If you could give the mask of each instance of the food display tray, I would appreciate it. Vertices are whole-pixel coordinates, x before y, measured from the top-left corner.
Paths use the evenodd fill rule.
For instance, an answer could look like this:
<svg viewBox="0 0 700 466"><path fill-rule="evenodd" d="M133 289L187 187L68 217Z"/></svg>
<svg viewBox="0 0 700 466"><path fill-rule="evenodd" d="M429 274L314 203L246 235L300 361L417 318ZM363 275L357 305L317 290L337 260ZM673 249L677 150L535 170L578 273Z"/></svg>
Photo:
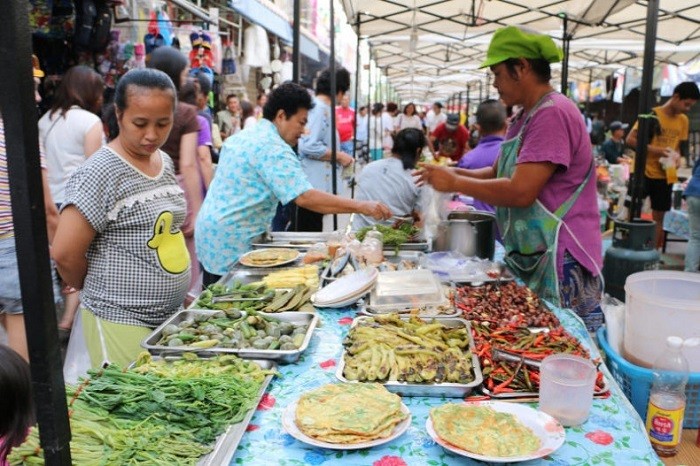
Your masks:
<svg viewBox="0 0 700 466"><path fill-rule="evenodd" d="M487 276L482 279L450 279L449 281L454 284L458 286L462 286L466 285L471 286L482 286L486 284L501 282L509 282L515 280L515 277L505 264L500 264L500 275L496 277L491 277ZM438 276L442 278L440 274L437 274Z"/></svg>
<svg viewBox="0 0 700 466"><path fill-rule="evenodd" d="M415 315L421 318L435 318L439 319L452 318L460 318L463 312L454 306L451 299L451 295L453 292L453 287L445 284L442 285L445 295L445 299L438 305L431 305L418 308L408 308L400 309L393 305L385 305L373 306L369 296L358 304L358 312L362 315L370 316L383 315L394 312L403 315ZM437 309L442 307L442 311Z"/></svg>
<svg viewBox="0 0 700 466"><path fill-rule="evenodd" d="M421 260L424 255L424 253L420 251L396 251L392 250L390 251L384 251L384 261L377 267L380 272L389 270L385 263L400 264L404 261L410 262L414 266L412 270L423 268L421 264ZM320 277L322 283L327 284L337 279L339 277L329 277L332 264L332 260L323 270Z"/></svg>
<svg viewBox="0 0 700 466"><path fill-rule="evenodd" d="M224 432L217 437L216 442L211 452L204 456L198 461L197 466L214 466L225 465L230 463L241 440L255 412L258 405L266 391L274 375L270 373L263 381L254 404L249 410L241 421L237 423L229 425ZM164 352L161 356L153 355L152 360L164 359L169 362L181 359L181 353L173 352ZM266 360L251 360L265 370L272 370L276 369L276 365L274 361ZM200 355L205 358L214 355ZM128 367L133 369L133 363Z"/></svg>
<svg viewBox="0 0 700 466"><path fill-rule="evenodd" d="M493 394L486 386L481 386L481 393L494 399L528 401L535 401L539 400L539 392L510 392L497 394ZM605 397L610 389L608 382L607 377L603 376L603 386L598 390L594 390L594 397Z"/></svg>
<svg viewBox="0 0 700 466"><path fill-rule="evenodd" d="M286 266L267 268L254 268L242 266L237 266L233 268L216 283L228 286L232 285L236 281L238 281L244 285L247 284L260 281L269 274L276 272L296 269L300 267L300 265L291 266L287 265Z"/></svg>
<svg viewBox="0 0 700 466"><path fill-rule="evenodd" d="M472 368L474 375L474 380L467 384L445 383L422 384L394 381L380 382L391 392L404 396L445 397L455 398L468 396L474 388L482 384L483 380L479 361L475 351L473 339L471 335L471 330L469 322L463 319L451 318L453 319L440 319L440 323L448 327L466 327L469 337L469 346L472 357ZM336 370L336 378L342 382L355 383L364 383L357 381L349 381L343 375L345 363L345 357L346 351L344 350ZM365 316L361 316L354 319L351 328L354 327L364 320L370 318ZM402 319L408 320L407 316Z"/></svg>
<svg viewBox="0 0 700 466"><path fill-rule="evenodd" d="M289 363L296 362L308 347L314 330L318 322L318 317L315 313L297 312L286 312L270 314L264 313L258 314L285 322L309 325L301 347L295 350L262 350L251 348L224 348L220 347L204 348L194 348L187 346L176 346L172 347L157 344L162 336L162 331L164 327L170 324L176 325L190 317L198 315L210 315L222 311L194 309L186 309L178 312L164 322L142 341L141 346L153 354L158 355L162 353L183 352L195 352L199 354L235 354L242 358L249 359L258 359L273 360L283 363Z"/></svg>
<svg viewBox="0 0 700 466"><path fill-rule="evenodd" d="M317 243L325 243L328 239L331 233L327 232L272 232L264 235L263 240L252 244L253 249L276 247L280 247L297 249L306 251Z"/></svg>

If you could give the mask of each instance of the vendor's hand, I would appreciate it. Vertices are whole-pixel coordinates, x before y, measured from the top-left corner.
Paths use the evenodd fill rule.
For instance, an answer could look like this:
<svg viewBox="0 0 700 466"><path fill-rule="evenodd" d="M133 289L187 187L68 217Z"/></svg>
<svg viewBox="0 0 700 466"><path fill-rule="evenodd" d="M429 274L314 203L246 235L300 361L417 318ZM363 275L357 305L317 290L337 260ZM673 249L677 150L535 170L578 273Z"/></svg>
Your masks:
<svg viewBox="0 0 700 466"><path fill-rule="evenodd" d="M360 206L359 213L364 214L362 215L370 216L376 220L386 220L392 217L392 213L390 209L384 204L380 202L372 201L360 201Z"/></svg>
<svg viewBox="0 0 700 466"><path fill-rule="evenodd" d="M419 169L413 172L413 176L417 176L416 184L420 186L426 183L431 185L436 190L442 192L450 192L455 191L453 187L457 176L451 168L431 164L419 163Z"/></svg>
<svg viewBox="0 0 700 466"><path fill-rule="evenodd" d="M664 153L665 157L669 158L671 162L675 164L676 168L680 168L681 155L677 152L670 148L665 148Z"/></svg>
<svg viewBox="0 0 700 466"><path fill-rule="evenodd" d="M350 155L344 152L340 151L341 152L337 152L336 157L337 162L343 167L349 166L350 165L354 162L354 158Z"/></svg>

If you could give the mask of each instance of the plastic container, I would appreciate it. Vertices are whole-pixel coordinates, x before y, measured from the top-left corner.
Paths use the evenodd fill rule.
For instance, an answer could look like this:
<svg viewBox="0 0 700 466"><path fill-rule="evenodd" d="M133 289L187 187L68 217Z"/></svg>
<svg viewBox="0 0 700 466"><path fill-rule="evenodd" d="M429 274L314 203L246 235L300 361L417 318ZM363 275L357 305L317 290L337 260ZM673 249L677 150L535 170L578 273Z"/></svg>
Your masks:
<svg viewBox="0 0 700 466"><path fill-rule="evenodd" d="M597 333L598 344L606 357L606 364L613 378L618 384L623 392L642 419L646 419L648 405L653 374L652 370L635 365L626 360L611 348L607 340L605 328L600 328ZM700 373L695 373L691 371L686 389L686 407L684 421L684 428L689 429L697 429L700 425Z"/></svg>
<svg viewBox="0 0 700 466"><path fill-rule="evenodd" d="M673 335L686 339L700 336L700 275L688 272L664 271L649 271L632 274L628 277L625 286L626 297L625 316L625 327L623 343L623 356L629 361L642 367L651 367L658 355L664 350L667 337ZM700 347L684 348L684 354L689 362L690 372L700 372Z"/></svg>
<svg viewBox="0 0 700 466"><path fill-rule="evenodd" d="M597 372L595 367L591 361L574 355L564 354L554 354L543 359L540 368L539 410L551 415L561 422L562 426L575 426L584 423L588 417L591 409Z"/></svg>
<svg viewBox="0 0 700 466"><path fill-rule="evenodd" d="M685 389L689 377L688 362L682 354L684 342L682 338L670 335L667 339L665 350L654 363L652 384L646 420L646 429L653 447L659 456L673 456L677 453L681 438L685 406L686 402Z"/></svg>
<svg viewBox="0 0 700 466"><path fill-rule="evenodd" d="M370 295L370 301L373 306L380 306L393 305L398 308L411 307L419 307L440 304L444 299L444 294L440 281L431 271L423 269L413 270L384 272L380 272L375 286Z"/></svg>

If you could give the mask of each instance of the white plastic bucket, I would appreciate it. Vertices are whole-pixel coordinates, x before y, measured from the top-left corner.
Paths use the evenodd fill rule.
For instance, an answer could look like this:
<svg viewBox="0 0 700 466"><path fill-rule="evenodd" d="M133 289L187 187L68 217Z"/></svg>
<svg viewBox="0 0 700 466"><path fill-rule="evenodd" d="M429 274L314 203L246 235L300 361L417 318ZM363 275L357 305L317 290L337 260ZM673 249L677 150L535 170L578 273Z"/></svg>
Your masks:
<svg viewBox="0 0 700 466"><path fill-rule="evenodd" d="M700 274L674 271L646 271L633 274L628 277L624 287L626 294L624 342L623 346L625 359L640 366L650 367L663 351L667 336L675 335L683 338L700 337ZM691 372L700 372L700 347L684 349L684 353L689 362Z"/></svg>

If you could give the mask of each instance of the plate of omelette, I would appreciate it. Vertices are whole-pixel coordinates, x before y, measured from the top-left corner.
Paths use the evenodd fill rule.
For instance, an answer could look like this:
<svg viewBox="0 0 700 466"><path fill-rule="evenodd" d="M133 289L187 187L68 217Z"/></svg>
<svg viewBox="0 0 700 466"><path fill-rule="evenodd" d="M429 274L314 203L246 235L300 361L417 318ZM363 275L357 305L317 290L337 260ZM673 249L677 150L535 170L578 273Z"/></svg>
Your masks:
<svg viewBox="0 0 700 466"><path fill-rule="evenodd" d="M399 396L390 392L381 384L373 383L338 383L325 385L304 394L295 402L287 406L282 416L282 426L291 436L307 444L318 447L339 450L351 450L368 448L390 442L404 433L410 425L412 415Z"/></svg>
<svg viewBox="0 0 700 466"><path fill-rule="evenodd" d="M487 462L517 462L535 459L551 454L564 444L565 434L563 426L552 416L522 404L494 401L480 401L465 403L448 403L432 409L426 423L428 433L436 443L456 454Z"/></svg>

